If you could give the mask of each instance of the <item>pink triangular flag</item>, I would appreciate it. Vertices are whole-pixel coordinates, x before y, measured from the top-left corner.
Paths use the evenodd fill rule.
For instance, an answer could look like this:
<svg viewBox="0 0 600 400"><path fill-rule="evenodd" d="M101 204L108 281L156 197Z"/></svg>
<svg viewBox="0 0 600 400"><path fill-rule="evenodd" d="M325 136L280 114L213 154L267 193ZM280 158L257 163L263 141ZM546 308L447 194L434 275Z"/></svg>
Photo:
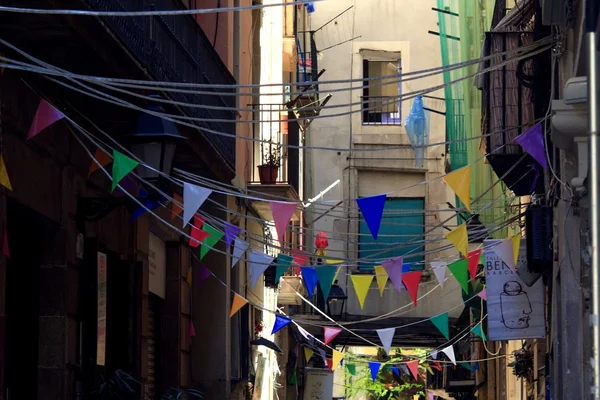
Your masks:
<svg viewBox="0 0 600 400"><path fill-rule="evenodd" d="M193 322L194 321L190 320L189 329L189 336L191 337L195 337L196 335L195 327Z"/></svg>
<svg viewBox="0 0 600 400"><path fill-rule="evenodd" d="M389 278L392 282L397 291L400 293L403 286L402 277L403 260L402 256L397 258L382 262L382 265L387 273Z"/></svg>
<svg viewBox="0 0 600 400"><path fill-rule="evenodd" d="M430 263L431 267L431 268L435 275L442 289L446 278L446 275L447 263L443 261L433 261Z"/></svg>
<svg viewBox="0 0 600 400"><path fill-rule="evenodd" d="M64 114L59 111L43 99L42 98L39 105L29 130L27 137L28 140L35 136L43 130L51 125L57 121L65 117Z"/></svg>
<svg viewBox="0 0 600 400"><path fill-rule="evenodd" d="M418 369L419 361L417 360L413 360L406 363L410 371L415 379L418 379Z"/></svg>
<svg viewBox="0 0 600 400"><path fill-rule="evenodd" d="M297 207L297 203L289 202L270 201L270 206L272 213L273 219L277 233L280 246L283 246L283 241L286 229Z"/></svg>
<svg viewBox="0 0 600 400"><path fill-rule="evenodd" d="M3 238L3 243L2 250L5 257L10 258L10 250L8 241L8 237L7 230L6 226L4 227Z"/></svg>
<svg viewBox="0 0 600 400"><path fill-rule="evenodd" d="M484 289L480 291L477 295L484 300L487 301L487 290L485 287Z"/></svg>
<svg viewBox="0 0 600 400"><path fill-rule="evenodd" d="M327 345L343 330L341 328L325 327L324 328L324 344Z"/></svg>

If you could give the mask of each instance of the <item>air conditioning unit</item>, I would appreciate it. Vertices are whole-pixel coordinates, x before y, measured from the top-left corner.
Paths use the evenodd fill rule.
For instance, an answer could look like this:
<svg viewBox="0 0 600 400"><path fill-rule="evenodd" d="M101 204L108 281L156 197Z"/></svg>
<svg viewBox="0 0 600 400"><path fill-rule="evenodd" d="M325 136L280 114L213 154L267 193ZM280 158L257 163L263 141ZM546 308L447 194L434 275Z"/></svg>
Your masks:
<svg viewBox="0 0 600 400"><path fill-rule="evenodd" d="M572 0L540 0L540 4L542 9L542 23L545 25L562 25L566 23L570 3L572 3Z"/></svg>

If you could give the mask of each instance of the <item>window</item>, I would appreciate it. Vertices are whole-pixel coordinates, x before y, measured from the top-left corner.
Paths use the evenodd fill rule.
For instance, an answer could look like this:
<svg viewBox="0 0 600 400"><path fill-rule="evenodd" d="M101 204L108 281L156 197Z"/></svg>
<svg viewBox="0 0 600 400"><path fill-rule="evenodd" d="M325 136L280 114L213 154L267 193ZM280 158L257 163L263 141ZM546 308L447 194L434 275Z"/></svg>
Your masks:
<svg viewBox="0 0 600 400"><path fill-rule="evenodd" d="M402 74L402 68L400 52L381 52L363 51L363 86L362 109L363 107L362 120L363 124L400 125L402 119L401 106L402 84L400 81ZM377 79L385 76L389 78Z"/></svg>
<svg viewBox="0 0 600 400"><path fill-rule="evenodd" d="M409 270L422 270L424 266L424 198L388 198L385 203L383 215L377 240L374 240L362 215L359 224L359 257L361 261L360 270L373 270L374 265L386 260L404 255L405 272ZM363 264L364 260L370 260Z"/></svg>

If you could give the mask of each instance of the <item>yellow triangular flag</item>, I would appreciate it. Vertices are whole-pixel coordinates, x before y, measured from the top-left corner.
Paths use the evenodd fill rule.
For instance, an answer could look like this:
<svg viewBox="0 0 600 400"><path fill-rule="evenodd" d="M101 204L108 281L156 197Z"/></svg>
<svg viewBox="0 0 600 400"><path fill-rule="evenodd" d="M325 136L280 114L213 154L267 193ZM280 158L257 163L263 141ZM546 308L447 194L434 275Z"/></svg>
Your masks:
<svg viewBox="0 0 600 400"><path fill-rule="evenodd" d="M333 259L328 259L327 258L326 263L332 265L338 264L342 264L343 262L343 260Z"/></svg>
<svg viewBox="0 0 600 400"><path fill-rule="evenodd" d="M336 369L340 364L344 356L343 353L338 351L334 349L333 351L332 360L332 371Z"/></svg>
<svg viewBox="0 0 600 400"><path fill-rule="evenodd" d="M314 352L310 349L306 347L305 346L304 351L306 362L309 362L312 357L312 356Z"/></svg>
<svg viewBox="0 0 600 400"><path fill-rule="evenodd" d="M383 266L379 265L377 265L374 267L376 275L376 279L380 294L380 296L383 296L383 293L388 279L388 275Z"/></svg>
<svg viewBox="0 0 600 400"><path fill-rule="evenodd" d="M328 259L326 262L326 263L331 265L340 264L344 261L342 260L332 259ZM332 284L335 284L335 282L338 278L339 273L342 267L340 265L337 269L336 273L332 282Z"/></svg>
<svg viewBox="0 0 600 400"><path fill-rule="evenodd" d="M470 211L470 194L471 172L471 166L469 165L464 167L445 175L444 179L448 185L452 188L458 198L462 201L466 208Z"/></svg>
<svg viewBox="0 0 600 400"><path fill-rule="evenodd" d="M363 309L365 300L374 277L373 275L351 275L351 277L357 297L360 304L361 309Z"/></svg>
<svg viewBox="0 0 600 400"><path fill-rule="evenodd" d="M186 279L187 282L191 287L192 283L192 267L188 268Z"/></svg>
<svg viewBox="0 0 600 400"><path fill-rule="evenodd" d="M0 185L1 185L12 191L12 187L6 168L2 154L0 154Z"/></svg>
<svg viewBox="0 0 600 400"><path fill-rule="evenodd" d="M468 253L468 241L467 226L465 222L463 224L454 229L446 234L445 235L446 239L456 247L463 256L467 257Z"/></svg>
<svg viewBox="0 0 600 400"><path fill-rule="evenodd" d="M248 301L244 298L236 293L234 296L232 303L230 314L230 318L238 312L242 307L248 303Z"/></svg>
<svg viewBox="0 0 600 400"><path fill-rule="evenodd" d="M434 374L430 366L426 363L425 362L424 366L428 373L432 375L434 375Z"/></svg>
<svg viewBox="0 0 600 400"><path fill-rule="evenodd" d="M521 238L519 234L518 234L514 236L513 235L512 240L514 259L515 267L518 263L518 259L520 247Z"/></svg>

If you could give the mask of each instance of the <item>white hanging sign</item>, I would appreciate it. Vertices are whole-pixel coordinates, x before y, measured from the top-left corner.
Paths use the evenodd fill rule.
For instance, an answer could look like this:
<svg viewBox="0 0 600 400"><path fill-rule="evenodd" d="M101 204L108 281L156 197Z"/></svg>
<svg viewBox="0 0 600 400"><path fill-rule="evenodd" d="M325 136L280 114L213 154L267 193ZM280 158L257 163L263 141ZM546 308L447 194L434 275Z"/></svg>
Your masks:
<svg viewBox="0 0 600 400"><path fill-rule="evenodd" d="M327 400L332 399L333 395L334 373L326 369L312 368L305 368L305 379L303 400Z"/></svg>

